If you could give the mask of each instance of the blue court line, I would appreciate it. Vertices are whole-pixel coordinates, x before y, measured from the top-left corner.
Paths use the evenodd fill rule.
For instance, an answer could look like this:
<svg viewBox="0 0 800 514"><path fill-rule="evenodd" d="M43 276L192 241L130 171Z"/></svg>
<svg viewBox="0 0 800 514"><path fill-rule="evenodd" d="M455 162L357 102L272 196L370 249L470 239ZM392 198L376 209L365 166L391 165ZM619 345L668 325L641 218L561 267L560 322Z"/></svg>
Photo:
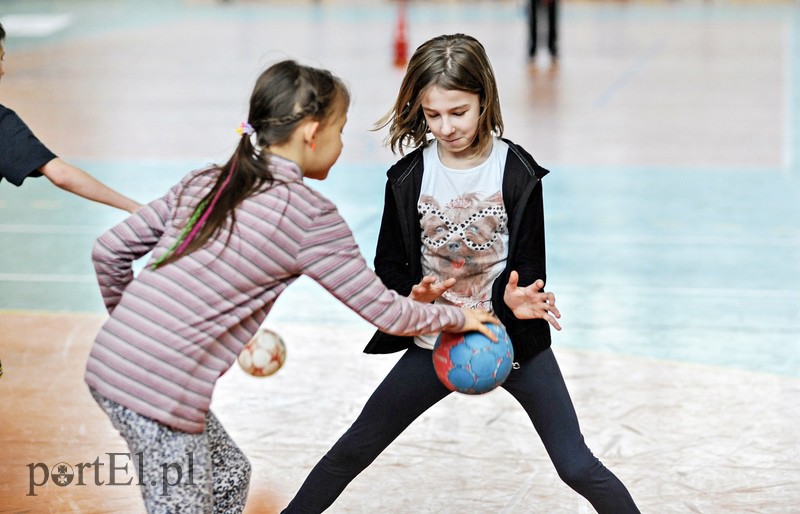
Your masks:
<svg viewBox="0 0 800 514"><path fill-rule="evenodd" d="M800 86L800 10L795 8L792 12L791 21L789 25L789 39L786 68L788 72L787 83L785 87L787 114L785 132L785 152L784 161L786 169L790 172L800 173L800 161L797 156L800 149L800 95L797 91Z"/></svg>
<svg viewBox="0 0 800 514"><path fill-rule="evenodd" d="M664 36L655 41L649 46L645 50L593 103L593 107L598 109L604 106L621 90L638 75L641 70L666 44L667 38Z"/></svg>
<svg viewBox="0 0 800 514"><path fill-rule="evenodd" d="M56 282L71 283L96 283L96 276L89 274L52 274L30 273L0 273L0 282L15 282L24 283L39 282L52 283Z"/></svg>

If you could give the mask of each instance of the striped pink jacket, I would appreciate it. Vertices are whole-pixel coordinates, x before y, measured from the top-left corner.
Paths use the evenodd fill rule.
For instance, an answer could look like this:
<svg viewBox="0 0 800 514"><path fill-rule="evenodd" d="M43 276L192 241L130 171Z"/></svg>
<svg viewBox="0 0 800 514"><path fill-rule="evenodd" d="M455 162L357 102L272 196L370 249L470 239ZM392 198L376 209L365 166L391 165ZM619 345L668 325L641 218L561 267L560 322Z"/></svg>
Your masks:
<svg viewBox="0 0 800 514"><path fill-rule="evenodd" d="M218 239L173 263L154 270L147 267L134 278L132 262L152 251L149 263L164 253L174 243L197 201L210 189L214 174L192 172L166 194L101 236L94 245L92 256L104 302L110 314L97 336L88 359L85 381L99 393L147 417L186 432L202 432L216 381L234 362L241 349L261 325L280 293L302 274L311 277L366 320L388 334L411 335L461 327L465 315L457 308L422 304L400 296L383 285L363 259L350 230L332 203L303 183L301 171L294 163L274 157L275 178L286 183L247 198L236 210L236 226L226 228Z"/></svg>

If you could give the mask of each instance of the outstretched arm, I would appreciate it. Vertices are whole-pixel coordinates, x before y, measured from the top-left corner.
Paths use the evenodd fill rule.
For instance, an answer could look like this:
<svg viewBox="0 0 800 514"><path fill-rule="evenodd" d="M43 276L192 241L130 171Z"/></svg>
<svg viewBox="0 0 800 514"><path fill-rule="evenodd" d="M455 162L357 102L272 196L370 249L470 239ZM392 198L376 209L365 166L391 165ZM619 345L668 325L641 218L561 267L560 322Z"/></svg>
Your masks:
<svg viewBox="0 0 800 514"><path fill-rule="evenodd" d="M544 286L543 280L537 280L532 284L526 287L519 287L519 274L515 271L511 271L504 295L504 302L518 319L535 319L539 318L547 320L556 330L562 330L557 320L561 315L555 305L555 297L553 293L540 291Z"/></svg>
<svg viewBox="0 0 800 514"><path fill-rule="evenodd" d="M60 188L85 198L133 213L143 206L110 188L86 172L58 158L54 158L38 170L55 185Z"/></svg>
<svg viewBox="0 0 800 514"><path fill-rule="evenodd" d="M456 283L456 279L451 277L443 282L438 282L434 276L424 276L420 283L413 286L409 298L418 302L431 303L439 297ZM491 313L478 309L462 308L467 320L458 332L479 331L488 337L493 341L497 341L496 334L490 330L483 324L488 323L498 324L499 320Z"/></svg>

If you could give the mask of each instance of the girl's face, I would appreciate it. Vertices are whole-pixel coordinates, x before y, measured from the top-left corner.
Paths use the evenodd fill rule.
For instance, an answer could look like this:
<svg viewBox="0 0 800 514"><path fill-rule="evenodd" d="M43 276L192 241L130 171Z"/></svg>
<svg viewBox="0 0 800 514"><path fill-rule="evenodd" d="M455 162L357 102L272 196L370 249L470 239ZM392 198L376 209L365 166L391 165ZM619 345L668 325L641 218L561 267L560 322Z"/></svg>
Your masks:
<svg viewBox="0 0 800 514"><path fill-rule="evenodd" d="M331 168L340 156L343 147L342 136L342 132L347 120L346 110L341 108L339 113L324 121L319 127L314 138L315 148L311 155L309 160L304 167L304 176L314 179L323 180L326 178Z"/></svg>
<svg viewBox="0 0 800 514"><path fill-rule="evenodd" d="M454 161L474 158L474 150L471 146L476 137L480 112L480 99L478 94L468 92L460 90L447 90L435 85L426 89L423 94L421 103L424 116L430 131L439 143L440 157L446 160Z"/></svg>
<svg viewBox="0 0 800 514"><path fill-rule="evenodd" d="M1 40L0 43L0 80L4 74L4 68L3 63L5 54L3 42Z"/></svg>

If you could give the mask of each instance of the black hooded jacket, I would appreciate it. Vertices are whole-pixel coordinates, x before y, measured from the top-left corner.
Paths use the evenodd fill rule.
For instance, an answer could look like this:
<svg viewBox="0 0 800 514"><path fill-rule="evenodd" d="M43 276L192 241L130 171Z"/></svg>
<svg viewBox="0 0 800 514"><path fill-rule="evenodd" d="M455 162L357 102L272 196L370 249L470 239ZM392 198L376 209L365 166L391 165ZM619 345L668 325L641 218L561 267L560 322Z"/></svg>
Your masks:
<svg viewBox="0 0 800 514"><path fill-rule="evenodd" d="M518 320L503 301L504 290L511 271L518 271L520 287L528 286L537 279L546 280L544 223L541 179L548 173L521 147L504 138L509 147L503 178L502 191L503 199L508 216L509 243L507 265L492 285L492 303L495 314L505 326L514 346L515 361L522 362L551 346L549 323L542 319ZM407 297L413 287L422 280L421 255L421 230L417 208L423 173L422 148L418 148L398 161L388 170L384 209L375 258L375 272L389 288ZM376 331L364 351L368 353L390 353L403 350L414 344L413 337L395 336Z"/></svg>

